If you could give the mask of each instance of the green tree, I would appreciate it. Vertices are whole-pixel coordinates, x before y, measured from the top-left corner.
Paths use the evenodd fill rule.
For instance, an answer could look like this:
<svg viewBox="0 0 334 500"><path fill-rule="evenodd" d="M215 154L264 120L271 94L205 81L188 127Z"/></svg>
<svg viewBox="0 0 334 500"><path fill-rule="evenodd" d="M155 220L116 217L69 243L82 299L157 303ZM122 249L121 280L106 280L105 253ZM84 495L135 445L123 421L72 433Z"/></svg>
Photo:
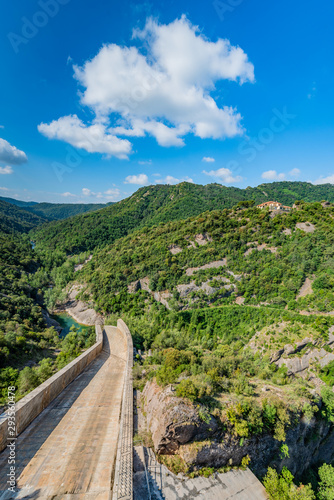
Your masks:
<svg viewBox="0 0 334 500"><path fill-rule="evenodd" d="M39 383L37 372L38 371L34 370L30 367L25 367L20 373L18 379L18 383L19 393L24 394L34 389Z"/></svg>
<svg viewBox="0 0 334 500"><path fill-rule="evenodd" d="M318 489L318 500L334 500L334 467L328 464L323 464L318 471L319 477L320 479Z"/></svg>
<svg viewBox="0 0 334 500"><path fill-rule="evenodd" d="M176 393L178 397L181 397L187 398L192 402L196 400L198 396L198 391L194 383L189 379L185 379L181 381L181 383L177 386Z"/></svg>
<svg viewBox="0 0 334 500"><path fill-rule="evenodd" d="M293 482L294 477L288 469L284 467L280 475L273 469L269 467L266 475L264 479L264 484L270 500L315 500L316 496L312 489L311 485L304 485L296 486Z"/></svg>

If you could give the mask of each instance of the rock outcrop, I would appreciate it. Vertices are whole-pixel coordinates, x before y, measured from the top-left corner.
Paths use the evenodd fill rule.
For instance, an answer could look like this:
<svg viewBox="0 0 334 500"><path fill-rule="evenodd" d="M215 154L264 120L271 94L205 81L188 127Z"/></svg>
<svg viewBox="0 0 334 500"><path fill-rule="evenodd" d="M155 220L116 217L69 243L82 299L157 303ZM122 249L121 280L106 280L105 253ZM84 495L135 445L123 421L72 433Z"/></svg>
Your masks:
<svg viewBox="0 0 334 500"><path fill-rule="evenodd" d="M258 475L265 475L268 465L279 469L285 466L296 476L300 475L310 466L320 461L330 463L334 458L334 428L333 424L313 418L310 422L300 419L297 425L288 429L286 435L286 444L289 449L289 457L282 460L280 456L280 447L282 443L278 441L270 434L255 435L241 440L227 428L223 428L217 420L208 414L201 418L199 407L194 405L187 400L177 397L171 387L161 388L153 381L149 381L146 385L141 396L142 408L146 415L148 428L151 432L155 450L159 454L179 454L191 468L206 467L220 468L226 465L240 465L242 458L247 454L251 459L251 469Z"/></svg>
<svg viewBox="0 0 334 500"><path fill-rule="evenodd" d="M61 305L58 309L58 312L65 311L71 316L79 323L85 325L92 326L96 324L102 324L103 320L102 316L95 311L90 305L80 300L75 299L83 287L82 285L73 285L70 289L68 293L68 297L66 302Z"/></svg>

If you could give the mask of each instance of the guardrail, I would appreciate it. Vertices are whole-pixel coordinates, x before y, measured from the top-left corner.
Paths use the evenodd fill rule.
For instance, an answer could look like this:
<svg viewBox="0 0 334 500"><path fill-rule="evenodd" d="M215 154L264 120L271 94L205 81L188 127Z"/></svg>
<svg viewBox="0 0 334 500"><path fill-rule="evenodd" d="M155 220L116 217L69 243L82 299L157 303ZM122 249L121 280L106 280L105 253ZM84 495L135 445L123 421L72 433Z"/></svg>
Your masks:
<svg viewBox="0 0 334 500"><path fill-rule="evenodd" d="M132 376L133 360L133 345L131 333L123 320L117 320L117 328L127 337L127 360L122 401L122 405L119 436L118 439L116 461L114 477L112 500L133 500L133 380Z"/></svg>
<svg viewBox="0 0 334 500"><path fill-rule="evenodd" d="M15 411L16 435L18 435L48 406L96 357L102 351L103 341L103 335L101 325L96 325L96 343L74 360L35 389L16 404ZM0 452L8 445L8 416L6 412L0 416Z"/></svg>

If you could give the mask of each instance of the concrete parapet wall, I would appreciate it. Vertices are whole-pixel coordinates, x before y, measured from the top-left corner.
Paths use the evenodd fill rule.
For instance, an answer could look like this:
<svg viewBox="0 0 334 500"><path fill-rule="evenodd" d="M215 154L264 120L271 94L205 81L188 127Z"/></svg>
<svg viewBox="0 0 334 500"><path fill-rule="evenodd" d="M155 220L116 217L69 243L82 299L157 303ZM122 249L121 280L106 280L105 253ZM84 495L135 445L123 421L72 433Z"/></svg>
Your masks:
<svg viewBox="0 0 334 500"><path fill-rule="evenodd" d="M116 462L114 477L112 500L132 500L133 496L133 377L132 373L133 363L133 345L131 333L124 321L120 319L117 323L117 328L127 337L127 361L122 401L122 405L120 426L120 430L118 440Z"/></svg>
<svg viewBox="0 0 334 500"><path fill-rule="evenodd" d="M93 361L102 350L103 342L103 335L101 325L96 325L96 343L74 360L35 389L16 404L15 414L16 434L19 435L73 380ZM6 411L0 418L0 452L7 446L9 437L8 430L8 415Z"/></svg>

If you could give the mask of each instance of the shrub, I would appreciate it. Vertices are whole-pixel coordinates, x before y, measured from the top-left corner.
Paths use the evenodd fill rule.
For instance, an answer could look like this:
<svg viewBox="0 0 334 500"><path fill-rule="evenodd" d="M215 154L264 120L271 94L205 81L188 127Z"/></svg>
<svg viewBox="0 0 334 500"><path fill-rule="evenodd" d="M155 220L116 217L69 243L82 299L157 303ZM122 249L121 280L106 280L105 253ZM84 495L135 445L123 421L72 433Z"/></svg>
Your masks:
<svg viewBox="0 0 334 500"><path fill-rule="evenodd" d="M36 387L38 386L39 382L38 378L37 371L32 369L31 367L25 367L20 373L18 379L18 387L19 391L22 395L32 390Z"/></svg>
<svg viewBox="0 0 334 500"><path fill-rule="evenodd" d="M334 422L334 395L333 390L329 387L324 385L321 389L321 394L322 400L324 404L324 408L322 411L322 416L326 418L331 422Z"/></svg>
<svg viewBox="0 0 334 500"><path fill-rule="evenodd" d="M176 393L178 397L188 398L192 402L196 400L198 396L198 391L194 383L189 379L185 379L180 382L176 389Z"/></svg>
<svg viewBox="0 0 334 500"><path fill-rule="evenodd" d="M315 500L315 495L312 489L311 485L300 485L298 488L293 482L294 477L289 470L284 467L280 476L274 469L269 467L263 482L268 494L270 500Z"/></svg>
<svg viewBox="0 0 334 500"><path fill-rule="evenodd" d="M318 488L318 496L319 500L334 500L334 467L328 464L325 464L319 468L318 472L320 480Z"/></svg>

